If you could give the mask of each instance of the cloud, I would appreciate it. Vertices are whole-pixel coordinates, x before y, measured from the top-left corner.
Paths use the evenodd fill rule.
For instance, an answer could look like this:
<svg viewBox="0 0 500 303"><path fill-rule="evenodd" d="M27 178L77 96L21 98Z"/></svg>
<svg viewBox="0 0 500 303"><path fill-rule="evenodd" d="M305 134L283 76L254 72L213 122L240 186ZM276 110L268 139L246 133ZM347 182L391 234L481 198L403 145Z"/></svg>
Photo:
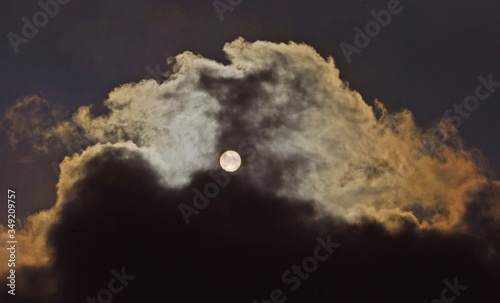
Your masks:
<svg viewBox="0 0 500 303"><path fill-rule="evenodd" d="M15 134L24 132L31 138L62 137L71 142L71 134L80 128L91 142L114 143L130 140L142 148L147 148L154 155L165 185L183 187L197 171L216 168L218 156L226 149L235 149L243 144L254 147L258 153L244 171L249 181L266 190L288 197L312 199L324 210L353 221L362 216L372 216L387 222L387 214L410 217L422 227L432 227L448 230L457 227L473 194L490 184L476 158L462 145L455 129L444 121L437 124L446 138L443 144L436 144L435 129L423 130L417 127L409 110L389 114L380 101L370 106L342 80L332 58L324 60L310 46L295 43L279 44L261 41L250 43L240 38L225 45L224 50L230 63L226 65L186 52L172 59L174 72L168 80L160 84L152 80L126 84L114 89L104 103L110 113L100 116L92 115L90 106L83 106L69 120L65 120L43 132L39 128L10 127L11 141L17 141ZM415 208L422 208L424 216L416 215ZM25 103L15 104L14 109L26 107ZM6 116L11 117L16 110L10 109Z"/></svg>
<svg viewBox="0 0 500 303"><path fill-rule="evenodd" d="M292 43L248 42L240 38L224 46L229 64L222 64L187 51L173 58L173 72L163 84L151 79L125 85L113 89L105 103L109 113L93 116L90 106L83 106L68 119L50 111L47 101L34 96L18 102L6 112L3 125L13 145L25 137L40 151L50 150L47 138L57 138L64 144L76 144L75 130L96 144L62 161L57 202L54 207L29 218L26 229L20 231L31 250L38 249L39 255L20 254L30 268L51 269L56 275L53 293L65 302L82 300L107 285L110 270L125 266L138 279L123 292L124 300L169 298L173 300L242 302L265 297L275 287L283 287L280 273L309 254L318 235L330 235L343 245L341 250L292 297L298 302L321 302L317 298L356 302L372 294L394 301L403 297L429 301L440 294L443 279L459 276L476 285L478 294L489 294L498 272L498 264L492 261L498 252L499 182L488 178L479 159L463 145L455 129L443 120L436 123L446 139L436 141L436 128L425 130L417 126L410 111L389 113L379 100L370 106L342 80L332 58L322 59L311 46ZM209 172L218 172L218 156L227 149L239 150L244 161L240 171L190 226L186 225L177 207L179 203L193 201L193 188L201 188L210 181ZM353 272L388 272L391 283L353 274ZM50 121L37 124L38 120L14 119L27 111L36 118L49 111ZM358 293L346 292L342 285L347 282L361 285ZM400 281L396 276L416 272L409 280ZM422 279L426 279L425 287L411 288Z"/></svg>
<svg viewBox="0 0 500 303"><path fill-rule="evenodd" d="M13 106L9 107L5 112L3 117L0 121L0 126L6 133L10 143L14 148L20 143L22 139L27 139L32 146L37 151L47 152L48 148L46 141L51 139L56 135L54 131L49 129L61 122L64 117L62 112L50 106L49 101L36 95L30 95L23 98L18 99Z"/></svg>

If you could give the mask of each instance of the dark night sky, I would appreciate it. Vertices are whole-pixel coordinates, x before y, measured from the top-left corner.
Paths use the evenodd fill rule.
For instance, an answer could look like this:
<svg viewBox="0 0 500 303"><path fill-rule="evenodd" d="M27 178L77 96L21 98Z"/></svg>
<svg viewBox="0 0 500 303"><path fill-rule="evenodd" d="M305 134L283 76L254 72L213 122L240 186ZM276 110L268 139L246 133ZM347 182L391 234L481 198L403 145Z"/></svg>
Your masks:
<svg viewBox="0 0 500 303"><path fill-rule="evenodd" d="M348 63L339 46L343 41L353 45L354 27L363 27L373 19L369 11L387 9L388 0L273 1L245 0L220 20L210 0L88 1L71 0L26 44L21 44L16 55L7 37L9 32L20 34L23 16L32 17L40 8L36 1L3 0L0 5L0 114L26 95L36 94L67 113L74 113L80 106L92 104L94 114L107 113L103 103L112 89L123 83L139 81L147 75L149 67L167 71L166 58L188 51L227 64L222 47L240 36L248 41L303 42L311 46L324 58L332 56L343 80L371 106L377 98L392 112L409 109L420 127L427 128L440 120L446 111L473 94L481 76L500 82L500 2L494 0L462 1L402 0L402 12L392 16L391 23ZM248 298L264 298L272 289L272 285L280 286L280 274L298 260L303 259L316 244L315 236L331 234L343 245L339 252L289 302L429 302L439 292L443 278L463 277L470 284L481 285L460 298L456 302L491 302L492 281L498 281L500 265L482 263L483 248L474 249L477 241L472 237L459 235L447 236L431 232L417 235L412 225L396 236L388 236L377 223L371 221L355 226L333 217L309 226L314 212L305 201L294 202L261 192L237 178L229 190L216 199L221 201L197 225L179 233L174 232L182 223L176 207L172 211L167 205L156 211L154 204L190 196L190 192L163 189L149 166L138 155L132 168L115 158L112 150L107 152L110 162L92 162L84 171L92 171L76 190L75 207L64 209L65 218L52 230L50 242L57 248L54 271L65 289L55 300L76 301L109 280L109 269L127 264L138 276L137 282L127 289L131 296L118 302L137 302L144 298L140 293L151 285L150 302L166 298L162 293L163 282L172 286L171 302L249 302ZM0 178L3 188L14 188L18 193L18 216L24 217L50 207L55 203L57 177L51 165L69 154L63 147L42 155L35 154L25 141L13 150L5 132L0 132ZM462 122L458 130L468 147L482 153L486 160L486 174L494 180L500 176L500 134L500 87ZM92 194L99 181L116 178L105 174L106 169L115 170L123 182L138 184L136 189L129 192L122 188L103 187L97 203L109 196L109 206L102 211L102 217L112 217L123 201L149 194L144 213L135 216L130 204L121 212L128 220L139 220L140 233L150 233L150 239L135 234L136 230L118 219L111 219L94 230L91 205L82 206L80 201ZM216 282L204 284L198 289L182 282L195 275L202 282L215 278L204 273L229 262L233 267L221 271ZM89 257L80 265L63 253L69 251L71 256L85 258L94 251L83 244L97 241L94 245L110 251L110 258ZM360 283L359 292L343 290L329 293L327 280L335 284ZM238 217L237 223L223 223L230 216L223 208L242 192L249 194L231 209L231 215ZM181 237L199 239L220 235L218 248L202 241L199 247L193 247ZM252 231L253 225L240 212L263 214L262 226ZM248 251L248 242L259 246L276 245L276 252L270 256L258 249ZM181 252L167 252L151 243L165 237L165 247L181 247ZM177 278L165 277L151 269L156 266L179 274ZM386 270L392 273L386 282L368 278ZM99 267L107 269L91 283L83 285ZM192 177L191 187L205 183L205 174ZM262 271L247 265L260 261L271 265ZM129 253L121 255L120 249L127 250L129 241L145 248L130 248ZM47 269L33 268L33 277L43 277ZM181 262L190 262L190 257L198 260L186 271ZM259 276L266 276L261 285L249 285ZM152 256L144 263L136 261L149 252ZM448 261L434 264L434 251L439 251L438 259ZM236 281L231 278L243 271L247 276ZM100 229L111 231L104 236L95 238ZM413 272L412 278L399 280L399 276ZM429 278L418 287L410 286L421 281L421 277ZM273 219L275 213L286 213L278 220ZM172 220L164 224L159 213ZM353 272L358 272L365 277L358 281ZM386 246L401 248L400 255ZM233 255L248 252L242 260ZM197 249L208 249L207 254L198 254ZM409 250L403 243L411 243L415 249ZM82 273L79 278L71 278L74 272ZM186 291L193 293L189 300L184 296ZM3 207L0 211L3 224L5 211ZM163 254L168 261L157 262ZM284 259L277 256L292 251ZM278 208L266 210L269 203ZM68 236L67 230L79 231ZM117 197L110 193L124 191ZM365 299L374 293L373 301ZM252 205L252 198L261 202ZM144 276L156 276L150 281ZM33 283L42 289L44 284Z"/></svg>

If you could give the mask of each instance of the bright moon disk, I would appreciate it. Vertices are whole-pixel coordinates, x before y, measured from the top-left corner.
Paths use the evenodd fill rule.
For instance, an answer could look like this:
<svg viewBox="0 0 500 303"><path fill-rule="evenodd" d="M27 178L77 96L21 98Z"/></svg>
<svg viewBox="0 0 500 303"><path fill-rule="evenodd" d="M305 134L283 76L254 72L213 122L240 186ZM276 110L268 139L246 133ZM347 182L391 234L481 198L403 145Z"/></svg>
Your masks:
<svg viewBox="0 0 500 303"><path fill-rule="evenodd" d="M236 152L231 150L228 150L221 155L220 160L220 164L223 169L228 172L233 172L237 170L240 167L241 163L241 159L240 155Z"/></svg>

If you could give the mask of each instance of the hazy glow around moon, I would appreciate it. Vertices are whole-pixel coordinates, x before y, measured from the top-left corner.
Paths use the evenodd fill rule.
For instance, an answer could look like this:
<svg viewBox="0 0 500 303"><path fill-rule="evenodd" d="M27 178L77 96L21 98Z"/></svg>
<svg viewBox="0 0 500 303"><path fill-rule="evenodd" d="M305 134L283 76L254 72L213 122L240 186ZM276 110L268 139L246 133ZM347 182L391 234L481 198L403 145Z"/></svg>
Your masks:
<svg viewBox="0 0 500 303"><path fill-rule="evenodd" d="M221 155L220 160L220 164L223 169L228 172L233 172L237 170L240 167L241 163L241 159L240 155L236 152L231 150L228 150Z"/></svg>

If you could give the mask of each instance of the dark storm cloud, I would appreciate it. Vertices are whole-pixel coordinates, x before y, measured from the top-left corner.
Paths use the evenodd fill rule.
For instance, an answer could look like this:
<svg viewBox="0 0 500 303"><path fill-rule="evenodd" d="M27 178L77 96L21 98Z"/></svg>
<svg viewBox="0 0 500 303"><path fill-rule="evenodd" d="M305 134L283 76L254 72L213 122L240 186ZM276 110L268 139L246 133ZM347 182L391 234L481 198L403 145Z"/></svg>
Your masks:
<svg viewBox="0 0 500 303"><path fill-rule="evenodd" d="M390 234L379 224L368 220L354 225L332 217L322 216L319 220L309 201L290 200L263 193L250 185L240 176L233 176L230 184L218 194L192 224L186 226L176 206L193 198L192 188L199 188L212 181L208 171L199 172L185 189L168 189L162 185L156 172L142 155L127 148L105 147L101 152L80 167L83 175L66 194L67 200L60 210L60 219L49 232L49 243L53 250L53 263L49 269L38 273L34 286L50 276L55 276L59 290L52 302L85 302L87 297L95 297L99 290L107 288L113 271L125 268L126 275L135 276L120 293L113 295L113 302L243 302L264 301L274 289L280 289L289 302L425 302L440 297L445 278L452 283L456 276L460 285L466 285L467 289L461 291L456 302L495 302L500 298L496 290L500 272L500 264L497 258L489 258L487 252L491 249L500 250L498 239L488 242L460 234L443 234L433 231L420 231L410 222L398 233ZM342 244L313 272L291 273L281 278L294 264L302 267L302 261L313 254L318 237ZM299 279L300 275L307 275L307 279Z"/></svg>

